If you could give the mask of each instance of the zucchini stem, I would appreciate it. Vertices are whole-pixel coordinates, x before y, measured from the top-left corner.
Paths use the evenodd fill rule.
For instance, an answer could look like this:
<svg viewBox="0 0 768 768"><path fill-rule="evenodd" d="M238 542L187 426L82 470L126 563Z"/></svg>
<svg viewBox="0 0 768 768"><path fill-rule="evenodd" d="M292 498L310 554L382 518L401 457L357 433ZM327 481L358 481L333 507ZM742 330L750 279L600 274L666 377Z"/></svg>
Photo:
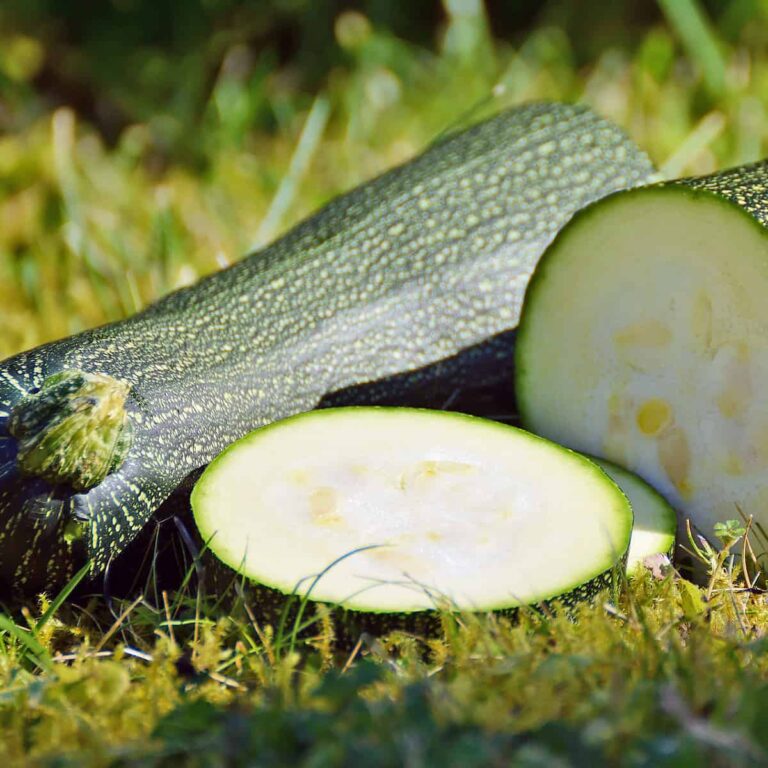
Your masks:
<svg viewBox="0 0 768 768"><path fill-rule="evenodd" d="M121 466L130 448L132 433L131 423L125 405L130 389L128 384L105 374L66 370L47 377L38 391L28 393L12 409L9 422L9 432L18 440L17 461L22 474L40 477L53 485L68 485L78 491L84 491L101 483L106 476Z"/></svg>

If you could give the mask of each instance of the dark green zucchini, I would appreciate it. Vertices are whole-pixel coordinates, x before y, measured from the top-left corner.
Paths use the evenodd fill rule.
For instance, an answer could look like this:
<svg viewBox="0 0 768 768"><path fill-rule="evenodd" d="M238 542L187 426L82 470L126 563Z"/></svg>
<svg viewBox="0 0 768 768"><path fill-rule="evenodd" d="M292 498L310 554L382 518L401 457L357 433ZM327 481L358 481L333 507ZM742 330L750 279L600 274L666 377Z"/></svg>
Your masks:
<svg viewBox="0 0 768 768"><path fill-rule="evenodd" d="M185 477L253 428L316 406L324 394L438 361L516 324L527 277L547 244L575 210L610 192L644 182L653 171L648 160L618 129L583 107L535 103L512 110L436 144L419 157L337 199L269 247L226 270L163 299L132 318L22 353L0 365L0 579L9 588L29 592L59 585L87 555L97 572L135 536L161 503Z"/></svg>

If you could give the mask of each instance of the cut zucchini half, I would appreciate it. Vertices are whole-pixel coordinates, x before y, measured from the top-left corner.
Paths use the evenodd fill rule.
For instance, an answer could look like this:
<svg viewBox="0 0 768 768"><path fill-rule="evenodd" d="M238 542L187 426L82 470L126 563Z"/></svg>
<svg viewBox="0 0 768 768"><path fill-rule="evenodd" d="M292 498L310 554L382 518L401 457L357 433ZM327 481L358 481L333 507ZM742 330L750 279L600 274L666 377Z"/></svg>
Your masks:
<svg viewBox="0 0 768 768"><path fill-rule="evenodd" d="M761 164L708 177L618 193L579 212L560 233L540 261L526 293L516 348L516 395L525 427L576 450L610 459L642 476L711 539L716 522L750 515L768 528L768 300L767 165Z"/></svg>
<svg viewBox="0 0 768 768"><path fill-rule="evenodd" d="M632 507L634 519L632 534L627 560L627 572L631 574L641 566L646 558L659 554L671 555L675 542L677 525L676 513L669 503L652 487L637 475L609 461L593 457L588 457L593 461L615 482L628 498Z"/></svg>
<svg viewBox="0 0 768 768"><path fill-rule="evenodd" d="M336 562L312 587L310 598L355 611L404 614L442 607L473 611L503 610L568 595L566 603L589 596L610 582L612 568L623 561L631 536L632 514L628 499L602 471L582 456L519 429L460 414L404 408L359 407L312 411L256 430L228 448L210 464L193 490L192 503L197 526L215 555L232 568L260 584L284 594L307 594L314 577Z"/></svg>

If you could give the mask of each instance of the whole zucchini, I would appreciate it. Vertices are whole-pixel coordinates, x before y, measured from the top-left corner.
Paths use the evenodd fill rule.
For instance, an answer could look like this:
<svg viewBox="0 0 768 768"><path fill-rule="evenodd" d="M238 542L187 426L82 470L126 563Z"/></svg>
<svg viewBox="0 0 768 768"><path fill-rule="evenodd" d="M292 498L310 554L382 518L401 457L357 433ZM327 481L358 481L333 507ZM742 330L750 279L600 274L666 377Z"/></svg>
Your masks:
<svg viewBox="0 0 768 768"><path fill-rule="evenodd" d="M136 535L159 505L187 475L208 462L227 445L260 425L315 407L324 394L435 362L515 325L527 279L544 248L576 209L610 192L644 182L653 171L648 159L620 130L583 107L541 103L516 108L436 144L414 160L338 198L269 247L230 268L172 294L133 317L19 354L0 366L0 584L24 593L57 587L88 556L96 573Z"/></svg>

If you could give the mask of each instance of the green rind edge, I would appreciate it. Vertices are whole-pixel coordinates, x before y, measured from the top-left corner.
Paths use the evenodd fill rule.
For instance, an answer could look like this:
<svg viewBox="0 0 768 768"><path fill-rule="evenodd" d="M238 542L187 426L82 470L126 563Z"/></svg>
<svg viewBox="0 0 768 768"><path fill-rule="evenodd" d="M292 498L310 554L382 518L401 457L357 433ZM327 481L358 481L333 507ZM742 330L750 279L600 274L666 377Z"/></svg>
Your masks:
<svg viewBox="0 0 768 768"><path fill-rule="evenodd" d="M649 483L637 474L610 460L583 454L600 467L604 466L609 468L622 478L626 478L628 484L633 483L642 487L645 492L652 497L656 504L656 508L661 512L660 517L669 530L666 536L659 536L669 542L665 549L657 554L672 555L677 534L677 515L671 504ZM625 495L630 496L625 490ZM619 484L619 488L625 489Z"/></svg>

